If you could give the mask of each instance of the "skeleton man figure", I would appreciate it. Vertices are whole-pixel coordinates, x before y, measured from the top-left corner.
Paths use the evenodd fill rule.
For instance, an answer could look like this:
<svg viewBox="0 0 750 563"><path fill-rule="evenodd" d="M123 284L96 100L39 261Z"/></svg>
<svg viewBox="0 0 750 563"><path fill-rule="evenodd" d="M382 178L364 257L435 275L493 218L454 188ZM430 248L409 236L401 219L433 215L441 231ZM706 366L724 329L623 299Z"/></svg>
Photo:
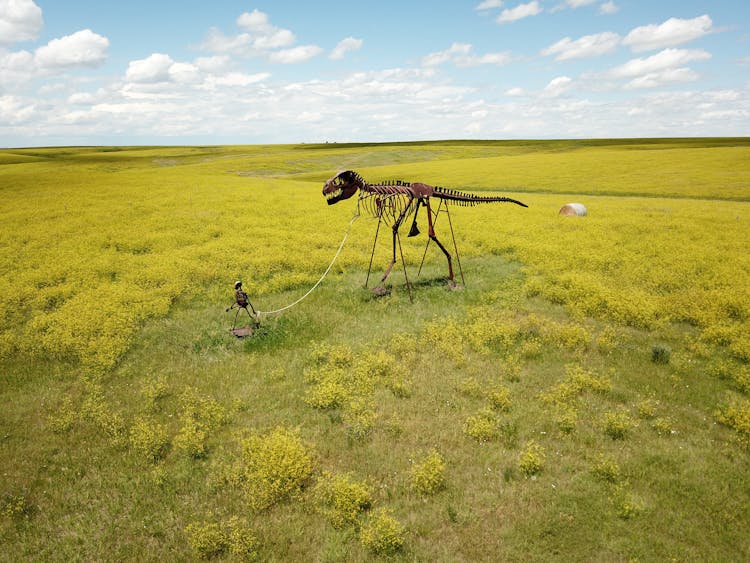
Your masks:
<svg viewBox="0 0 750 563"><path fill-rule="evenodd" d="M242 288L242 281L238 281L234 284L235 292L235 302L225 311L227 312L236 307L237 308L237 312L235 316L232 329L234 330L239 312L244 309L253 322L255 323L257 318L257 313L249 300L246 292ZM248 309L248 305L252 311L252 315Z"/></svg>

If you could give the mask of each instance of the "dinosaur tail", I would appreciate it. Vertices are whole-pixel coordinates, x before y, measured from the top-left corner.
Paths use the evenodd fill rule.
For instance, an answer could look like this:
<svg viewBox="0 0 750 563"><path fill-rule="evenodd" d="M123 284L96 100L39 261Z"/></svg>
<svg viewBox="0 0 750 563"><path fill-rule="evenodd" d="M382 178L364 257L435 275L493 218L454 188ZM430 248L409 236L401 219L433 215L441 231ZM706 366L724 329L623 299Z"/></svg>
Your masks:
<svg viewBox="0 0 750 563"><path fill-rule="evenodd" d="M458 203L459 205L472 206L482 203L503 202L513 203L523 207L528 207L527 205L517 200L511 198L499 196L482 196L443 188L435 186L433 196L444 200Z"/></svg>

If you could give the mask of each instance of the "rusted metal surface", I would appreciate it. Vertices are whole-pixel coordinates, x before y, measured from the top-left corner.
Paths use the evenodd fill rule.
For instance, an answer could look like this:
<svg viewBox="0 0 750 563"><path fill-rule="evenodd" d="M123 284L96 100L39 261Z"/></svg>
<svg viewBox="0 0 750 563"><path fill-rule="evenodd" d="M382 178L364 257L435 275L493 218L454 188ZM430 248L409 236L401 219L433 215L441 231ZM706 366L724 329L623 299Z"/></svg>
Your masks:
<svg viewBox="0 0 750 563"><path fill-rule="evenodd" d="M368 183L354 171L349 170L340 172L325 183L322 192L329 206L350 198L359 192L358 210L378 219L378 227L375 237L376 242L381 221L386 221L391 224L393 240L391 261L387 267L378 286L372 291L380 296L386 292L384 285L396 262L396 248L400 247L399 230L404 221L411 219L411 225L407 236L417 236L420 232L416 222L420 207L426 207L428 226L428 243L433 240L446 257L448 265L449 287L456 288L451 255L435 234L435 222L441 208L448 212L448 203L466 206L472 206L482 203L505 202L527 207L524 203L507 197L495 196L483 196L432 186L422 183L397 180L373 184ZM440 202L436 211L430 203L433 198ZM453 234L452 223L450 223L456 257L458 261L458 253Z"/></svg>

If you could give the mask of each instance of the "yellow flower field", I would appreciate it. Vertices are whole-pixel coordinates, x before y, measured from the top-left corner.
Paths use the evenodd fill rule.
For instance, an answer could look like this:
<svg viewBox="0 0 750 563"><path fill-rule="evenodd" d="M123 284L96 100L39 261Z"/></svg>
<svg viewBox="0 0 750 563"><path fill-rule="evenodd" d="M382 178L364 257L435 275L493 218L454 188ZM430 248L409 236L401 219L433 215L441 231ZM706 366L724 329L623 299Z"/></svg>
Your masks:
<svg viewBox="0 0 750 563"><path fill-rule="evenodd" d="M218 297L234 278L242 278L251 297L311 285L328 264L355 209L354 201L328 209L319 193L323 180L339 168L363 160L361 148L235 147L226 149L39 150L3 151L0 256L0 353L56 357L95 369L109 369L122 357L144 320L166 315L175 299L206 291ZM726 346L737 359L750 362L750 245L747 196L750 191L750 160L745 146L695 148L639 146L570 148L564 151L532 152L525 146L436 146L394 148L387 146L373 148L371 161L413 157L424 162L360 169L366 179L400 178L474 190L499 189L530 204L529 210L491 204L452 212L462 255L503 254L524 264L527 292L565 305L573 313L649 329L668 320L698 325L705 341ZM334 271L366 267L375 222L361 218ZM573 197L588 206L589 216L581 220L557 217L557 209ZM404 241L418 262L423 241Z"/></svg>

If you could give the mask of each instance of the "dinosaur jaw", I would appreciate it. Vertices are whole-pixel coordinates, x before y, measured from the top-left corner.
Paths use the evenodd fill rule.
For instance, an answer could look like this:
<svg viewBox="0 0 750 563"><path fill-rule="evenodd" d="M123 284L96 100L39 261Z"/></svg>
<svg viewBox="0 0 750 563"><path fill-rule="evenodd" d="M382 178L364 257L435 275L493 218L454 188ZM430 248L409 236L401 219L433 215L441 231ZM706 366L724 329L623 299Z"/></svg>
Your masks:
<svg viewBox="0 0 750 563"><path fill-rule="evenodd" d="M340 201L348 199L356 193L358 188L352 185L338 181L327 182L322 193L326 199L328 205L332 205Z"/></svg>
<svg viewBox="0 0 750 563"><path fill-rule="evenodd" d="M332 205L342 200L343 192L343 188L339 188L327 193L324 190L323 194L326 198L328 205Z"/></svg>

